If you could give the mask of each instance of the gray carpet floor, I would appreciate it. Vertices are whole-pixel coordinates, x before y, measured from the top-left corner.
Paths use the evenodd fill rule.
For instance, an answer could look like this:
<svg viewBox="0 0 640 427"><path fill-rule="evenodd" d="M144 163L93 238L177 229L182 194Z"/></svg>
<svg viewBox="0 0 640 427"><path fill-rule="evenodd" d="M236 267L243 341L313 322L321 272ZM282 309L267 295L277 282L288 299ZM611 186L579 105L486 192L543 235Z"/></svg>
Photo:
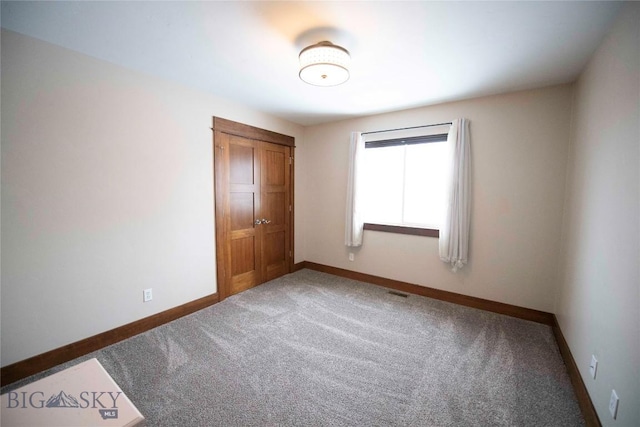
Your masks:
<svg viewBox="0 0 640 427"><path fill-rule="evenodd" d="M571 384L549 326L412 295L405 298L390 294L387 289L309 270L301 270L234 296L208 308L4 388L3 393L92 357L96 357L147 419L146 426L577 426L584 424Z"/></svg>

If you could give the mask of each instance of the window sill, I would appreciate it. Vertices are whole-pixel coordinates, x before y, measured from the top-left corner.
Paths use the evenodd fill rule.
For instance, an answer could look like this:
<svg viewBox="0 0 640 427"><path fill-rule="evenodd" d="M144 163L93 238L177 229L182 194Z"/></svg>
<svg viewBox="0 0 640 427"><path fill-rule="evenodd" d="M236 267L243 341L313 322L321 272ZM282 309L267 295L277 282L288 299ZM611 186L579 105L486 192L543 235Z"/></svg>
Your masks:
<svg viewBox="0 0 640 427"><path fill-rule="evenodd" d="M378 231L383 232L387 232L399 234L415 235L419 236L434 237L439 238L439 230L435 229L421 228L414 227L398 226L378 224L364 223L364 230Z"/></svg>

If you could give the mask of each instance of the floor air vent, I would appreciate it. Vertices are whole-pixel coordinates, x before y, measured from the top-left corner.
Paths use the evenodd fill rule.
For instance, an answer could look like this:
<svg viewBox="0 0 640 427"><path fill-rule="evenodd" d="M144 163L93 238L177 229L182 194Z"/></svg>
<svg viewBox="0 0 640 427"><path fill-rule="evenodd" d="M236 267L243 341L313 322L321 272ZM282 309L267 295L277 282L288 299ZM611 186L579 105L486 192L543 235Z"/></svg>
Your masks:
<svg viewBox="0 0 640 427"><path fill-rule="evenodd" d="M408 296L408 294L405 294L400 292L392 291L388 291L388 293L393 295L405 298L409 297Z"/></svg>

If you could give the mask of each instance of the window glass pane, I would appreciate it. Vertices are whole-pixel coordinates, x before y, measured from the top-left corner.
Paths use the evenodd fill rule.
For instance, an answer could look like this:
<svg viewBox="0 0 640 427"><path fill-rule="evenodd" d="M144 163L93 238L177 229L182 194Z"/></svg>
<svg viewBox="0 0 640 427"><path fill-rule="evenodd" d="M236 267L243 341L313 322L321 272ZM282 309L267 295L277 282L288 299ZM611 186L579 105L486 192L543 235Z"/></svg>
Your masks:
<svg viewBox="0 0 640 427"><path fill-rule="evenodd" d="M445 213L446 201L445 187L447 147L446 142L430 142L430 143L371 148L365 149L363 166L365 181L363 188L365 222L380 224L399 225L439 229Z"/></svg>
<svg viewBox="0 0 640 427"><path fill-rule="evenodd" d="M385 224L402 224L402 213L404 146L397 147L377 148L365 149L364 162L364 174L365 180L364 195L365 222Z"/></svg>
<svg viewBox="0 0 640 427"><path fill-rule="evenodd" d="M404 197L404 215L403 222L408 225L418 225L439 228L444 213L445 199L445 167L446 143L442 142L431 143L407 146Z"/></svg>

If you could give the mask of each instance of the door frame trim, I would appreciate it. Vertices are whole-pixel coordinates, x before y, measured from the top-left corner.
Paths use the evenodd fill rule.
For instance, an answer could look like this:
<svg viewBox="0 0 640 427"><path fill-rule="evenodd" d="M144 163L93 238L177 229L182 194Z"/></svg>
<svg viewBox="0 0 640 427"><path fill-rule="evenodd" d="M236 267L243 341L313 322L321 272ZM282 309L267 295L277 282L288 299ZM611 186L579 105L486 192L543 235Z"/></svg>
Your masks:
<svg viewBox="0 0 640 427"><path fill-rule="evenodd" d="M295 138L290 136L213 116L212 125L213 182L214 194L214 223L215 227L214 238L216 254L216 271L217 293L221 301L228 297L230 292L227 282L225 263L225 253L226 249L221 242L225 242L224 214L222 210L225 184L216 178L216 171L223 165L217 163L222 159L219 155L220 148L216 146L216 136L224 134L291 147L289 199L291 204L290 219L290 249L291 253L288 264L288 272L292 272L294 267L295 246L294 248L295 214L294 196L295 170Z"/></svg>
<svg viewBox="0 0 640 427"><path fill-rule="evenodd" d="M286 146L295 147L295 139L296 138L256 127L213 116L213 121L212 130L249 139L263 141Z"/></svg>

